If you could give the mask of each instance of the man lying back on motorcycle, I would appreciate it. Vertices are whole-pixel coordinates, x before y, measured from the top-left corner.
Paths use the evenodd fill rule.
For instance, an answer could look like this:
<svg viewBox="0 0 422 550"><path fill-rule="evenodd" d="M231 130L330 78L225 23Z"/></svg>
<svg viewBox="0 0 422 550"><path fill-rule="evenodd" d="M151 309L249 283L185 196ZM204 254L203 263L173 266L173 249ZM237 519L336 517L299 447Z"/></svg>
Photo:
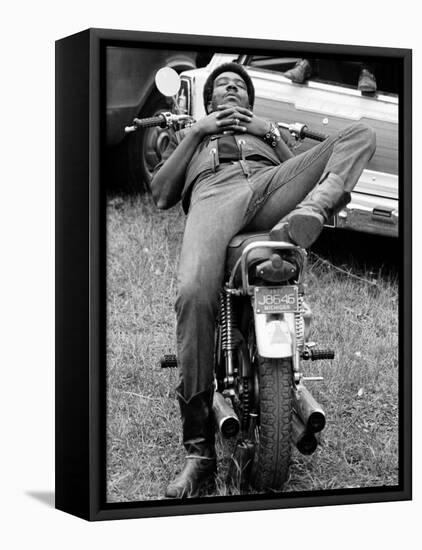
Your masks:
<svg viewBox="0 0 422 550"><path fill-rule="evenodd" d="M363 123L355 123L304 153L294 156L274 123L253 115L254 86L246 70L236 63L227 63L216 68L208 77L203 93L207 115L187 129L176 132L155 172L151 186L153 198L158 208L167 209L181 200L187 216L178 274L178 293L175 306L177 319L177 353L180 375L177 391L182 416L183 440L187 453L184 469L166 490L166 497L180 498L197 495L202 484L216 473L216 461L212 413L214 326L218 308L218 299L223 277L226 248L232 237L241 231L269 230L272 239L291 242L302 247L309 247L319 235L326 220L350 200L350 193L375 150L375 132Z"/></svg>

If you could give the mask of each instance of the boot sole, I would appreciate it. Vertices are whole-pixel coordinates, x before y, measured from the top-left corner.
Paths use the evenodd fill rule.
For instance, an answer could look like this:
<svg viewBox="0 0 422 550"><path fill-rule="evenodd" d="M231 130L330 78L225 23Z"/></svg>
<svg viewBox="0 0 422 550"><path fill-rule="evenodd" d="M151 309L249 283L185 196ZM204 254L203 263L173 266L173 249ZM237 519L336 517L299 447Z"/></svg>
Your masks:
<svg viewBox="0 0 422 550"><path fill-rule="evenodd" d="M215 480L207 479L199 485L194 493L184 493L180 495L173 496L166 493L164 494L165 499L180 499L195 498L199 497L201 492L205 490L211 490L215 491L216 485Z"/></svg>
<svg viewBox="0 0 422 550"><path fill-rule="evenodd" d="M316 216L298 213L292 215L289 220L288 231L291 238L297 245L303 248L307 248L315 242L323 230L323 224Z"/></svg>
<svg viewBox="0 0 422 550"><path fill-rule="evenodd" d="M166 492L163 496L167 499L178 499L195 498L199 496L202 490L209 490L213 489L215 492L216 484L216 478L217 472L215 470L202 480L201 480L196 488L195 492L184 491L182 494L170 495Z"/></svg>

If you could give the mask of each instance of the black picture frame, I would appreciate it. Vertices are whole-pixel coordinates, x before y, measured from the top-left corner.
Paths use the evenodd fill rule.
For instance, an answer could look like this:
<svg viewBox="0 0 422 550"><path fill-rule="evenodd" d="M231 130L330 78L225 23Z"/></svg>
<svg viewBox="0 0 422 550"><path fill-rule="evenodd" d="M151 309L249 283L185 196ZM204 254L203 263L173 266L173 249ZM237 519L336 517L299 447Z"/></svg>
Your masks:
<svg viewBox="0 0 422 550"><path fill-rule="evenodd" d="M314 506L406 500L412 499L411 442L412 415L411 386L411 172L412 149L411 74L412 50L374 47L187 35L99 29L89 29L56 42L56 508L87 520L100 520ZM100 183L100 157L103 145L104 125L100 112L103 99L104 48L109 45L148 47L164 43L168 48L189 49L217 49L251 51L281 50L299 55L305 51L316 55L345 55L390 57L400 61L402 69L399 139L400 151L399 175L400 189L400 216L399 237L401 241L402 261L399 279L401 296L399 305L400 327L400 369L399 392L400 418L399 485L395 487L350 489L323 492L289 493L284 495L245 497L217 497L210 499L190 499L182 503L165 500L133 503L106 503L105 487L105 223L104 219L105 199Z"/></svg>

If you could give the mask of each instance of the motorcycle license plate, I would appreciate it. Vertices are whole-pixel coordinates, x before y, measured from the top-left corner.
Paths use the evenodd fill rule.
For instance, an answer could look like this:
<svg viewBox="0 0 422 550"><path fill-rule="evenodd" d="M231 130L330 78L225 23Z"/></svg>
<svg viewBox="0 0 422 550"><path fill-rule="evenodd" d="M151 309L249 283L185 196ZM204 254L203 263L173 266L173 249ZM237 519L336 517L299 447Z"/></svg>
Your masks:
<svg viewBox="0 0 422 550"><path fill-rule="evenodd" d="M276 287L255 287L254 302L254 306L255 312L261 314L275 313L298 312L298 290L296 286L278 286Z"/></svg>

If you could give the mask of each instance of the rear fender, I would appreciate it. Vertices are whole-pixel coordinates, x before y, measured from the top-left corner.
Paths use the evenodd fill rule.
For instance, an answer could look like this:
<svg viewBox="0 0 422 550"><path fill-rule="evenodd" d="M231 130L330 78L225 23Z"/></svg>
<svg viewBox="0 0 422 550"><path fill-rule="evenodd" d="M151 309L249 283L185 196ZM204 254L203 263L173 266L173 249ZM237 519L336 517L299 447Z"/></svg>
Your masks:
<svg viewBox="0 0 422 550"><path fill-rule="evenodd" d="M254 312L255 331L258 354L262 357L269 358L278 358L295 357L296 342L295 333L295 320L294 313L274 314L263 314Z"/></svg>

